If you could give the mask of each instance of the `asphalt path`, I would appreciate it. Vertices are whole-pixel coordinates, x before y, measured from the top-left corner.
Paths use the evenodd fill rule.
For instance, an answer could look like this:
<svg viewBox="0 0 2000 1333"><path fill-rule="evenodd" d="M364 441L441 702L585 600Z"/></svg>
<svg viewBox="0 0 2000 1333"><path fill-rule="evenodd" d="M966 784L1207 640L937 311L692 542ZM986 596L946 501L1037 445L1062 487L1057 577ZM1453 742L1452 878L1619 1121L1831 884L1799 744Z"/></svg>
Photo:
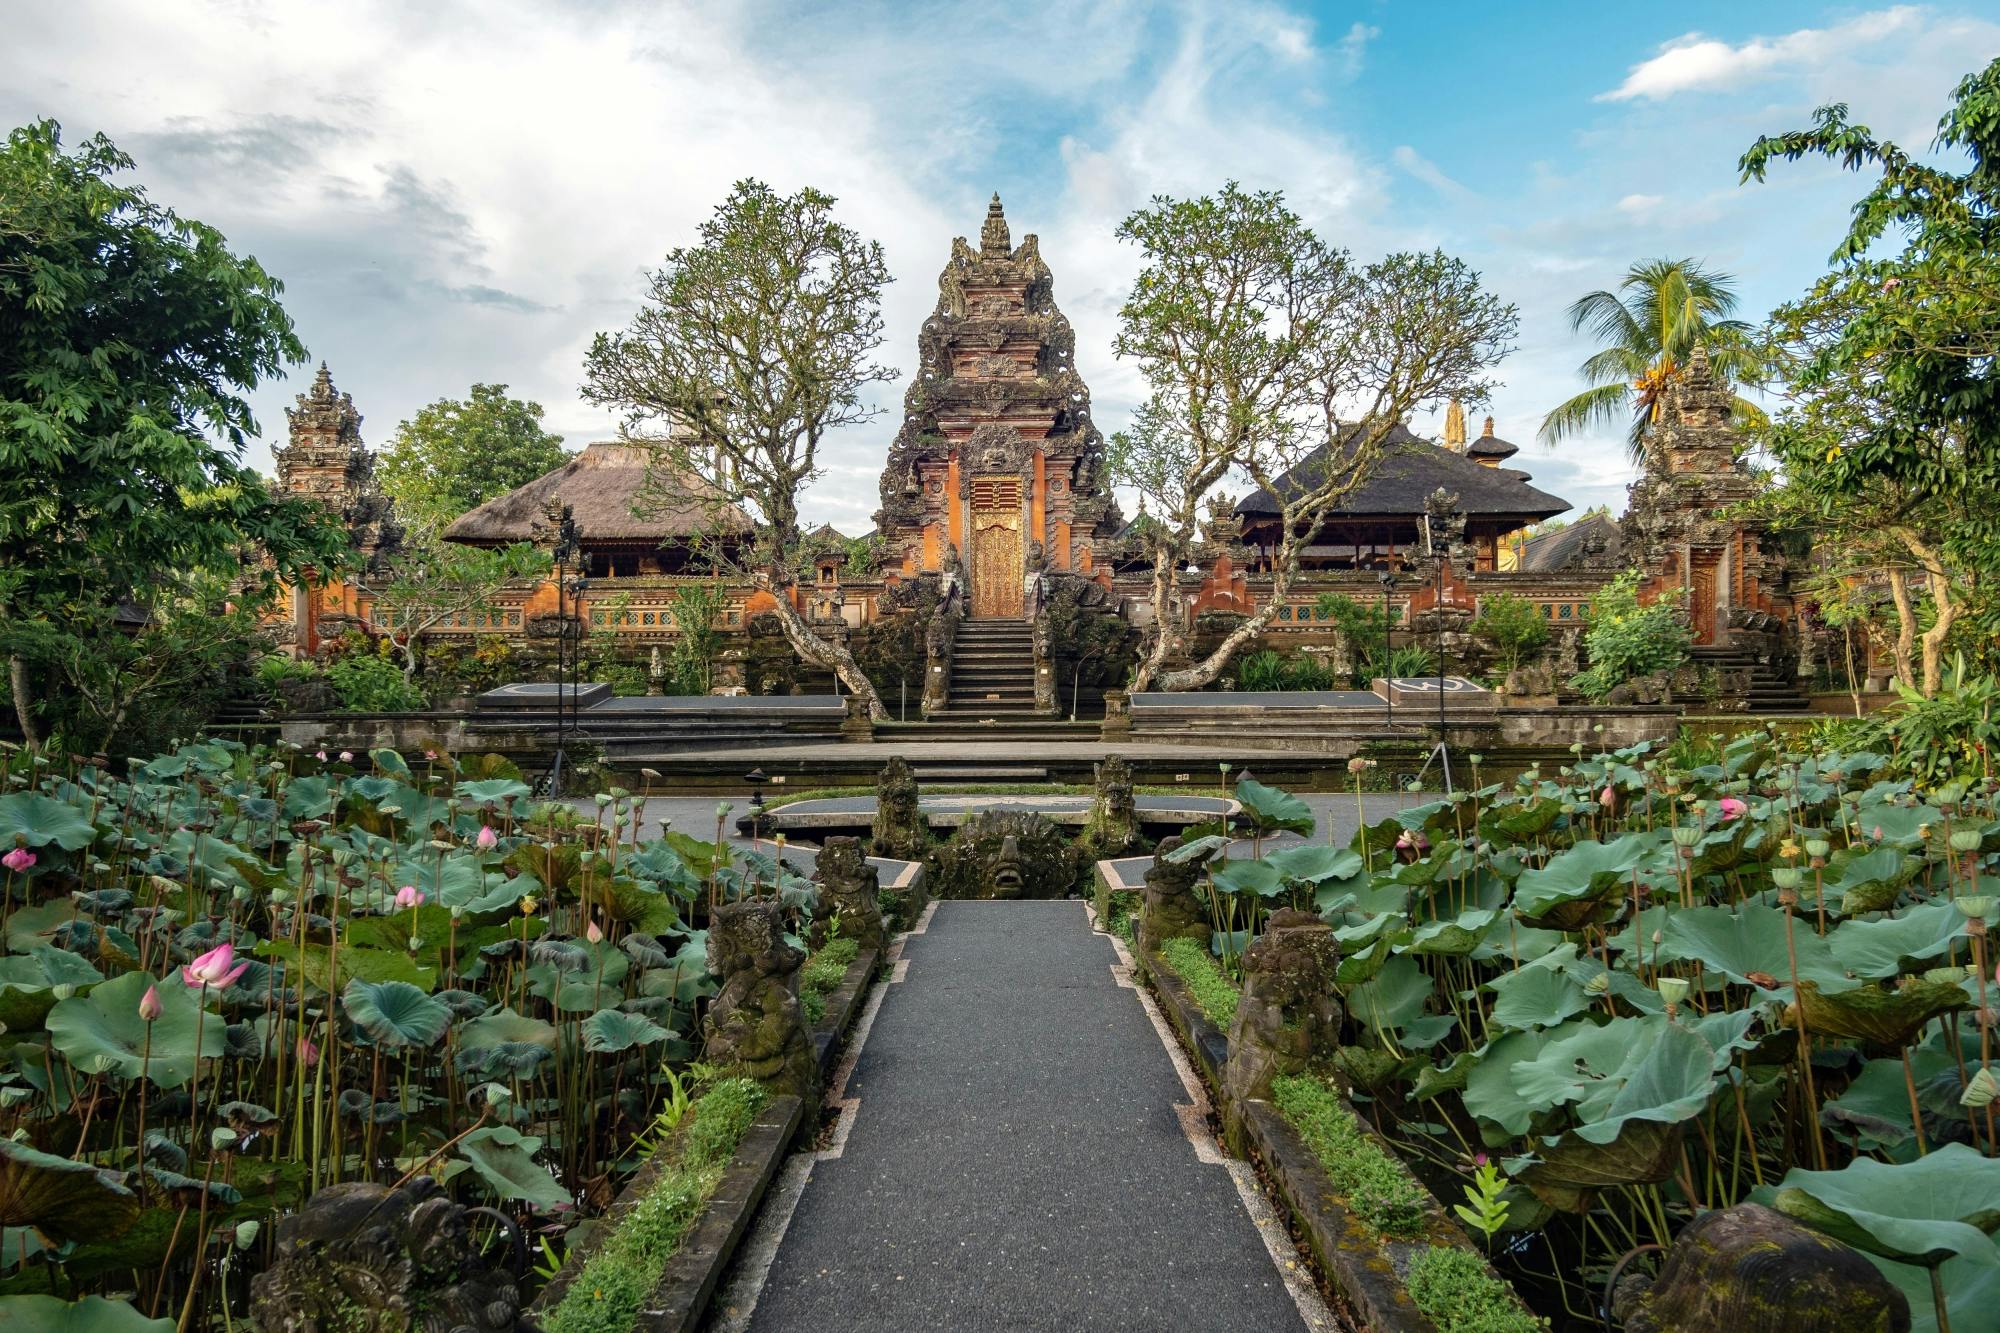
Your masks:
<svg viewBox="0 0 2000 1333"><path fill-rule="evenodd" d="M925 931L904 938L905 979L888 986L843 1091L858 1103L839 1154L815 1160L749 1318L752 1330L1118 1330L1305 1330L1308 1326L1228 1166L1195 1145L1206 1128L1183 1110L1190 1098L1135 990L1117 984L1112 942L1091 930L1079 902L941 902Z"/></svg>

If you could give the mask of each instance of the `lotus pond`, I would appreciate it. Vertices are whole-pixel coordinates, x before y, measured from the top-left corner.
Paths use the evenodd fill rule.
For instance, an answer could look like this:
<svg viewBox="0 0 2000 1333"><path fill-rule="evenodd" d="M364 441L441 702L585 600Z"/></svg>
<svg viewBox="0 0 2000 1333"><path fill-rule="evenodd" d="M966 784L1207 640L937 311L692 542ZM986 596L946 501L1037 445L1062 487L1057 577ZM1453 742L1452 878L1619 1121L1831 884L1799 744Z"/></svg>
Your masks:
<svg viewBox="0 0 2000 1333"><path fill-rule="evenodd" d="M1636 747L1477 787L1364 827L1345 848L1312 841L1312 813L1290 795L1246 781L1236 791L1259 838L1253 856L1231 858L1220 832L1198 829L1170 858L1205 863L1215 966L1227 975L1264 916L1281 905L1313 909L1337 928L1345 1038L1328 1073L1470 1228L1501 1270L1556 1327L1601 1327L1604 1284L1621 1264L1649 1263L1697 1211L1752 1199L1860 1249L1906 1293L1918 1328L2000 1329L2000 1161L1996 1160L1992 921L2000 907L1995 782L1983 776L1920 789L1882 753L1805 749L1753 732L1697 764ZM1308 839L1272 849L1264 839L1287 829Z"/></svg>
<svg viewBox="0 0 2000 1333"><path fill-rule="evenodd" d="M5 955L0 957L0 1317L34 1322L59 1308L78 1330L223 1327L245 1316L248 1279L268 1259L272 1220L330 1182L438 1177L459 1199L510 1215L551 1270L573 1225L602 1210L706 1072L688 1065L698 1008L712 991L701 924L719 899L774 893L807 914L812 886L767 858L675 832L638 843L644 800L617 789L598 795L594 815L530 800L530 789L506 761L315 753L201 742L117 774L95 765L13 756L0 802Z"/></svg>

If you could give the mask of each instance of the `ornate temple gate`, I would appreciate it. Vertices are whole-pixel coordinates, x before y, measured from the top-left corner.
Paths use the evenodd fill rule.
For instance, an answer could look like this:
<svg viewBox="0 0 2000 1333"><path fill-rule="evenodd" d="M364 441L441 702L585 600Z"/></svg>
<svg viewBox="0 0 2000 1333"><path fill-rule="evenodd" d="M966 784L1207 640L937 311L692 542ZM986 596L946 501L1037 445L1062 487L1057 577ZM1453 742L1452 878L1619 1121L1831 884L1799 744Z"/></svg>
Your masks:
<svg viewBox="0 0 2000 1333"><path fill-rule="evenodd" d="M976 478L971 485L970 508L971 545L969 564L972 615L982 618L1020 617L1023 613L1024 573L1021 484L1018 477Z"/></svg>

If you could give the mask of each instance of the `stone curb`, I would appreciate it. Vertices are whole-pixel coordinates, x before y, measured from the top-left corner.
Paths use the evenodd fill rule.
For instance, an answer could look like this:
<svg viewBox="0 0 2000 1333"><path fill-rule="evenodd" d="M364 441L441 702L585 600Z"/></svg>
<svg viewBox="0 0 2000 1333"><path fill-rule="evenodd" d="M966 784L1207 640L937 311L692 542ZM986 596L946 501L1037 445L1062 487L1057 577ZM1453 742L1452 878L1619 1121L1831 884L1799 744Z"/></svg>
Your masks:
<svg viewBox="0 0 2000 1333"><path fill-rule="evenodd" d="M803 1118L803 1103L795 1096L771 1098L745 1133L723 1175L635 1320L634 1330L689 1330L693 1329ZM558 1273L543 1288L526 1312L539 1319L555 1309L593 1256L624 1221L627 1214L651 1191L667 1161L657 1153L632 1179L604 1215L588 1240L570 1249ZM682 1287L697 1287L699 1299L690 1310ZM679 1322L661 1322L668 1312L682 1310Z"/></svg>
<svg viewBox="0 0 2000 1333"><path fill-rule="evenodd" d="M700 1323L721 1276L745 1236L759 1204L787 1154L803 1118L804 1102L790 1095L772 1098L749 1128L719 1182L677 1253L670 1259L646 1304L638 1311L633 1324L634 1333L691 1333Z"/></svg>
<svg viewBox="0 0 2000 1333"><path fill-rule="evenodd" d="M879 950L862 950L847 968L838 987L826 997L825 1011L811 1035L823 1084L838 1060L843 1038L860 1013L881 958Z"/></svg>
<svg viewBox="0 0 2000 1333"><path fill-rule="evenodd" d="M1436 1325L1416 1307L1404 1282L1410 1263L1427 1246L1450 1247L1486 1259L1455 1224L1421 1180L1410 1174L1425 1198L1426 1234L1409 1240L1383 1236L1353 1214L1321 1164L1294 1127L1269 1102L1254 1100L1232 1107L1284 1208L1304 1235L1322 1274L1363 1326L1376 1333L1437 1333ZM1227 1098L1220 1075L1227 1058L1228 1040L1197 1007L1185 982L1159 955L1140 953L1141 969L1220 1109ZM1393 1146L1382 1140L1361 1120L1362 1129L1408 1174ZM1487 1264L1489 1274L1504 1282Z"/></svg>

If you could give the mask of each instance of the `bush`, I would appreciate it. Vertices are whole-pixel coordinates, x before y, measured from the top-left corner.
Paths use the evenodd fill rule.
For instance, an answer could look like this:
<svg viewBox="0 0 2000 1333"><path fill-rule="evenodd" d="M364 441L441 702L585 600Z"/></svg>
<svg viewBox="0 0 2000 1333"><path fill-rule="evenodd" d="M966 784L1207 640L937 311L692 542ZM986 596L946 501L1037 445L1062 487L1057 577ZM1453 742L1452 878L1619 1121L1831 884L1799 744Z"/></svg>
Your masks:
<svg viewBox="0 0 2000 1333"><path fill-rule="evenodd" d="M1666 596L1645 607L1638 602L1639 574L1628 570L1603 587L1595 598L1583 639L1591 665L1571 681L1572 687L1592 700L1604 700L1617 686L1637 677L1673 670L1688 662L1691 637L1678 596Z"/></svg>
<svg viewBox="0 0 2000 1333"><path fill-rule="evenodd" d="M1271 1100L1278 1111L1295 1127L1358 1217L1385 1234L1406 1237L1422 1234L1426 1216L1425 1193L1412 1177L1367 1133L1326 1082L1304 1075L1274 1079Z"/></svg>
<svg viewBox="0 0 2000 1333"><path fill-rule="evenodd" d="M1309 691L1335 688L1333 672L1318 658L1304 654L1283 654L1266 648L1240 661L1237 672L1237 686L1244 691Z"/></svg>
<svg viewBox="0 0 2000 1333"><path fill-rule="evenodd" d="M1973 675L1961 653L1943 675L1938 693L1931 698L1898 683L1899 704L1890 710L1834 725L1824 739L1843 749L1868 749L1889 755L1889 765L1881 776L1907 776L1925 784L1979 780L1985 776L1987 759L2000 745L2000 682L1991 676Z"/></svg>
<svg viewBox="0 0 2000 1333"><path fill-rule="evenodd" d="M1509 672L1518 669L1548 641L1548 626L1537 605L1507 592L1481 596L1478 614L1470 626L1472 632L1488 639L1494 647L1499 668Z"/></svg>
<svg viewBox="0 0 2000 1333"><path fill-rule="evenodd" d="M1435 1323L1440 1333L1539 1333L1547 1324L1526 1311L1508 1284L1496 1278L1476 1256L1461 1249L1432 1246L1422 1249L1411 1263L1406 1284L1418 1309Z"/></svg>
<svg viewBox="0 0 2000 1333"><path fill-rule="evenodd" d="M1161 951L1165 961L1188 987L1197 1007L1218 1029L1227 1032L1232 1022L1240 997L1239 989L1225 974L1211 953L1195 941L1183 937L1166 941Z"/></svg>
<svg viewBox="0 0 2000 1333"><path fill-rule="evenodd" d="M812 955L800 970L799 983L801 1009L808 1024L816 1024L824 1017L826 996L839 987L848 968L859 954L859 941L843 937L830 940Z"/></svg>
<svg viewBox="0 0 2000 1333"><path fill-rule="evenodd" d="M428 704L422 690L404 676L401 669L387 659L362 652L354 652L342 657L328 666L324 675L333 688L343 710L355 712L394 712L422 710Z"/></svg>

